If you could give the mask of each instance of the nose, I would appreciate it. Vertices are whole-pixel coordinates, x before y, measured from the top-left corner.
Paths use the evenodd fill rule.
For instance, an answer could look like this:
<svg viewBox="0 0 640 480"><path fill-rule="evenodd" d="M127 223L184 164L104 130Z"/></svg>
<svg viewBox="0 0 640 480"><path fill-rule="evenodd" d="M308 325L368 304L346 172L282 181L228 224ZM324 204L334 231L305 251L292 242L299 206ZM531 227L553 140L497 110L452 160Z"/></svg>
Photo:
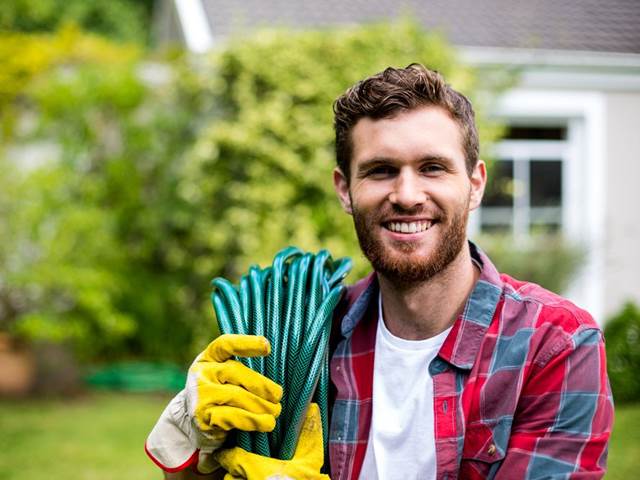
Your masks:
<svg viewBox="0 0 640 480"><path fill-rule="evenodd" d="M412 171L401 171L396 178L392 191L389 196L389 201L393 204L407 210L423 204L427 201L428 196L425 190L425 186L418 175Z"/></svg>

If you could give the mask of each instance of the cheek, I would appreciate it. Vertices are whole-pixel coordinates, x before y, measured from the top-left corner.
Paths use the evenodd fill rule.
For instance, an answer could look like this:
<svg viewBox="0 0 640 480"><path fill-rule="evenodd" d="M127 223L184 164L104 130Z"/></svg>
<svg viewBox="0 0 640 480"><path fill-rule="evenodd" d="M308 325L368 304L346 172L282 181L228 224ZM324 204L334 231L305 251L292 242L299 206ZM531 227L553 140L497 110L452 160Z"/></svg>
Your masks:
<svg viewBox="0 0 640 480"><path fill-rule="evenodd" d="M388 194L384 188L376 184L364 183L353 186L351 193L351 198L354 205L363 208L371 207L381 204L388 196Z"/></svg>
<svg viewBox="0 0 640 480"><path fill-rule="evenodd" d="M461 203L467 199L468 199L470 190L468 184L462 184L455 182L445 182L432 185L428 192L435 203L441 203L444 205L453 205Z"/></svg>

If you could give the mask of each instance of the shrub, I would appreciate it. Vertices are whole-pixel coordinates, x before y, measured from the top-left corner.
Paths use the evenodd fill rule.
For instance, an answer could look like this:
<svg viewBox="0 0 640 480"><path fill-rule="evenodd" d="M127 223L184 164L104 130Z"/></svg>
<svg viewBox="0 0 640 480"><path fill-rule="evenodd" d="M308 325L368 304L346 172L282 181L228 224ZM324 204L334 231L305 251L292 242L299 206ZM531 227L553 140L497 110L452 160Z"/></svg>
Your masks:
<svg viewBox="0 0 640 480"><path fill-rule="evenodd" d="M37 140L56 146L49 160L35 167L19 168L11 150L0 151L0 210L6 223L0 225L0 328L48 340L71 340L79 353L92 360L130 357L187 361L214 335L214 319L208 295L210 278L221 275L234 280L252 263L269 263L276 251L291 243L313 252L325 246L336 256L355 256L357 275L370 268L360 255L350 218L342 212L332 188L333 151L332 100L351 84L390 65L403 66L418 61L442 72L450 83L474 99L484 147L498 132L483 116L478 74L459 63L447 42L408 21L323 31L265 31L235 40L194 69L180 57L158 68L167 75L150 83L142 80L145 64L121 46L100 47L91 35L68 43L66 35L29 37L26 33L13 39L13 45L33 43L27 52L53 52L41 62L32 65L28 55L0 81L1 103L6 118L17 118L16 110L32 122L4 130L12 144ZM28 88L14 77L27 71ZM114 60L108 51L120 52Z"/></svg>
<svg viewBox="0 0 640 480"><path fill-rule="evenodd" d="M147 39L153 0L12 0L2 2L0 9L0 30L5 31L9 30L27 32L49 32L54 31L67 24L72 23L78 25L84 30L93 32L113 38L126 41L143 42Z"/></svg>
<svg viewBox="0 0 640 480"><path fill-rule="evenodd" d="M617 402L636 402L640 400L640 310L635 304L629 302L615 315L606 322L604 331L606 342L608 369L609 377L614 397Z"/></svg>
<svg viewBox="0 0 640 480"><path fill-rule="evenodd" d="M181 152L194 140L189 125L198 110L171 80L152 87L143 81L140 72L143 66L136 48L117 44L70 28L54 34L7 34L0 37L0 58L14 54L19 57L0 77L0 112L15 122L16 128L6 128L0 155L0 312L0 329L34 340L61 342L70 341L81 358L92 360L126 356L181 357L192 337L190 320L201 319L201 303L183 292L190 287L189 277L167 266L166 258L176 247L175 219L180 210L172 187ZM18 154L21 148L28 150L34 144L47 146L38 158ZM206 298L207 281L198 285L201 298Z"/></svg>
<svg viewBox="0 0 640 480"><path fill-rule="evenodd" d="M569 242L558 235L552 234L539 234L527 239L516 241L511 235L502 235L482 236L477 241L478 245L486 252L499 270L517 279L536 283L551 291L561 294L565 291L584 260L586 254L582 248Z"/></svg>

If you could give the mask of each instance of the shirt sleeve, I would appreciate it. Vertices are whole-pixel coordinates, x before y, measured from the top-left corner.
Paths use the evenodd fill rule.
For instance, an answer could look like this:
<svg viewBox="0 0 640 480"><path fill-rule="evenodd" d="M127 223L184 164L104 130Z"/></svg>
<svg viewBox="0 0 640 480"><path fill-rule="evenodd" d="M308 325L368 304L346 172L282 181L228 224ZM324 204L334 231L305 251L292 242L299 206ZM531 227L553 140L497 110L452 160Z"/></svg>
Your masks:
<svg viewBox="0 0 640 480"><path fill-rule="evenodd" d="M496 474L496 479L591 479L602 478L606 470L607 448L613 421L613 403L607 375L604 342L601 331L595 327L584 325L571 335L565 335L542 354L538 356L525 380L517 408L505 457Z"/></svg>

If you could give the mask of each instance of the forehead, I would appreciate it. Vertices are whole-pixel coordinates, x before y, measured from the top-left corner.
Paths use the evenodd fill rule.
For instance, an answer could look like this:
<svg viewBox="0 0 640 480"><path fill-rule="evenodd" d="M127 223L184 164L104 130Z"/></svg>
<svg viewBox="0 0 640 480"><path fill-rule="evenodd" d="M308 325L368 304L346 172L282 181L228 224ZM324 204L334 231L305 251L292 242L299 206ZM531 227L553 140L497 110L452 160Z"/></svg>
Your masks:
<svg viewBox="0 0 640 480"><path fill-rule="evenodd" d="M461 129L457 122L453 120L448 112L439 106L425 106L417 109L402 112L392 117L379 119L374 119L367 117L360 119L353 128L351 137L352 145L352 165L377 157L409 161L427 156L437 156L464 163L465 156L462 141L462 134Z"/></svg>

